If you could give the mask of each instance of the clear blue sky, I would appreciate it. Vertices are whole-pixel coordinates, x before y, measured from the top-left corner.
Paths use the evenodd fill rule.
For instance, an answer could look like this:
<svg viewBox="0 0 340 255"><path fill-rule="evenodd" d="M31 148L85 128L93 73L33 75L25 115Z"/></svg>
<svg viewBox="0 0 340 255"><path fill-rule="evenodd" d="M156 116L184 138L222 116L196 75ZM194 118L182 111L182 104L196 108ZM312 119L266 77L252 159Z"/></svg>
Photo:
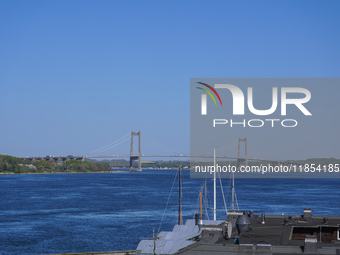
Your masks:
<svg viewBox="0 0 340 255"><path fill-rule="evenodd" d="M189 86L191 77L339 77L340 71L340 1L334 1L125 1L14 1L1 0L0 5L0 73L1 98L0 153L18 156L83 154L103 146L132 130L141 130L145 138L150 137L161 143L184 153L189 153Z"/></svg>

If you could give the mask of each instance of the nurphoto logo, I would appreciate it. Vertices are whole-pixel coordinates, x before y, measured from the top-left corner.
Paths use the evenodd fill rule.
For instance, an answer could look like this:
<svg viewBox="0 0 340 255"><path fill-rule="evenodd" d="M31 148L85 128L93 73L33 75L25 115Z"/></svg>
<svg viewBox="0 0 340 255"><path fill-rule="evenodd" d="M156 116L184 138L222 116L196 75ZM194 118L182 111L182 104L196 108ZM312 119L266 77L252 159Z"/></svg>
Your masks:
<svg viewBox="0 0 340 255"><path fill-rule="evenodd" d="M259 116L268 116L273 114L279 109L281 116L287 116L287 105L293 105L306 116L311 116L310 111L303 105L310 101L311 97L311 92L307 89L299 87L272 87L271 100L271 106L267 109L256 109L254 105L253 87L248 87L246 100L244 93L238 86L230 84L214 84L214 87L206 83L200 82L195 82L205 87L206 88L196 87L206 93L201 93L201 115L203 116L208 114L208 110L207 95L209 95L216 107L218 104L215 97L219 100L220 106L223 107L222 100L220 95L224 96L231 93L232 99L232 114L235 116L240 116L245 115L245 99L247 102L247 106L250 113ZM232 119L218 118L213 119L213 127L220 125L224 125L228 124L232 127L237 125L253 127L262 127L267 123L274 127L276 122L280 122L282 127L296 127L299 122L295 119L272 119L268 118L264 119L252 119L248 120L244 119L241 121L236 122ZM298 95L299 98L290 98L291 94ZM280 107L278 107L279 103L279 94L280 96Z"/></svg>

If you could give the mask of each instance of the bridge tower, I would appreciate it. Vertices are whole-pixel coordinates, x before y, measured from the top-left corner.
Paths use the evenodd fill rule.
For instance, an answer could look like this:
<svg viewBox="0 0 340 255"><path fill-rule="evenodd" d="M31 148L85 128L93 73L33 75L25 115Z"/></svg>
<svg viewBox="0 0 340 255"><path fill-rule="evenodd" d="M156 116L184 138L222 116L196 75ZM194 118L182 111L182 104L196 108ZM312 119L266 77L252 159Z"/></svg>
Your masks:
<svg viewBox="0 0 340 255"><path fill-rule="evenodd" d="M242 165L246 165L246 166L248 165L247 148L247 138L241 139L242 138L238 138L238 152L237 167L240 167ZM243 158L240 157L240 142L244 142L245 144L245 157Z"/></svg>
<svg viewBox="0 0 340 255"><path fill-rule="evenodd" d="M135 132L131 131L131 139L130 156L130 162L129 171L142 171L141 164L141 131ZM133 146L134 136L138 136L138 155L133 155ZM134 160L138 160L138 169L133 168L133 162Z"/></svg>

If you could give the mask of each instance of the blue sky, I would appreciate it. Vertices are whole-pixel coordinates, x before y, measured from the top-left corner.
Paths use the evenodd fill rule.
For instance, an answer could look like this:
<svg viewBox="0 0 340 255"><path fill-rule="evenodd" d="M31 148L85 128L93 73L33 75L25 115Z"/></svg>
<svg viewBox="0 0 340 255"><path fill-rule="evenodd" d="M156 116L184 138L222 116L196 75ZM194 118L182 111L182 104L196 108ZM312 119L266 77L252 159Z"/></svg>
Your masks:
<svg viewBox="0 0 340 255"><path fill-rule="evenodd" d="M339 1L0 1L0 75L1 97L0 153L18 156L85 154L112 142L128 132L142 130L145 145L151 139L182 153L189 153L189 91L190 78L199 77L339 77L340 69ZM123 147L122 155L128 153L128 147Z"/></svg>

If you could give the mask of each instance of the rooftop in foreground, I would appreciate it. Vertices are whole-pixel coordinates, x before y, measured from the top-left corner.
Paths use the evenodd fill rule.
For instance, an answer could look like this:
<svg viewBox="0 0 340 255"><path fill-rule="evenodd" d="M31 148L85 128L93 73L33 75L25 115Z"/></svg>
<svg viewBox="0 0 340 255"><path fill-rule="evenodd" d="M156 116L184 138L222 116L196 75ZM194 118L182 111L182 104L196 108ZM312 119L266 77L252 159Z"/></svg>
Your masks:
<svg viewBox="0 0 340 255"><path fill-rule="evenodd" d="M340 254L340 216L313 216L310 209L305 209L303 215L256 215L252 212L245 212L235 211L229 212L228 217L226 221L206 221L200 222L193 220L188 220L185 225L179 226L177 224L171 232L161 232L158 236L156 240L142 240L137 248L137 254L143 255L150 254L181 254L185 255L222 254L310 254ZM154 251L154 243L156 246Z"/></svg>

